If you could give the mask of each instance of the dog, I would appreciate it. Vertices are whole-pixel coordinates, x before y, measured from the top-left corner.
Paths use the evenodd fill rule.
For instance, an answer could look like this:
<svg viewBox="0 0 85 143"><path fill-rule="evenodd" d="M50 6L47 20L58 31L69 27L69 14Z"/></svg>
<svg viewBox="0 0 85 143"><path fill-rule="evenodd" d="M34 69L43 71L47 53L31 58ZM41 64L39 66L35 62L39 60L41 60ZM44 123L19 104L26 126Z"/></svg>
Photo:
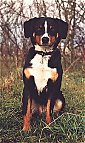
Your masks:
<svg viewBox="0 0 85 143"><path fill-rule="evenodd" d="M46 123L49 124L52 120L52 113L55 109L56 113L58 113L64 108L65 104L65 99L62 93L61 88L62 77L63 71L61 63L61 56L60 51L57 47L57 46L61 40L66 38L68 29L68 24L62 20L55 18L45 17L37 18L36 17L24 22L24 34L26 38L31 38L31 41L33 45L29 50L26 58L25 63L23 70L23 77L24 87L23 92L22 107L23 117L24 115L23 124L23 131L28 131L30 127L30 120L34 111L32 111L37 109L38 113L42 113L44 110L46 113Z"/></svg>

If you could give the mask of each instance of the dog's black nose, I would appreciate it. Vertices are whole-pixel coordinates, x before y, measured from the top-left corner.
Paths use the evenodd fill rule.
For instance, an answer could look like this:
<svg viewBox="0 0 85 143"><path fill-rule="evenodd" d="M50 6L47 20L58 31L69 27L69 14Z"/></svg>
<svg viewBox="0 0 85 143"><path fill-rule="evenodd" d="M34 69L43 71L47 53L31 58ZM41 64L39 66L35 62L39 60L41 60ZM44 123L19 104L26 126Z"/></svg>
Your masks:
<svg viewBox="0 0 85 143"><path fill-rule="evenodd" d="M42 40L43 45L44 44L48 44L49 40L49 38L47 37L43 37Z"/></svg>

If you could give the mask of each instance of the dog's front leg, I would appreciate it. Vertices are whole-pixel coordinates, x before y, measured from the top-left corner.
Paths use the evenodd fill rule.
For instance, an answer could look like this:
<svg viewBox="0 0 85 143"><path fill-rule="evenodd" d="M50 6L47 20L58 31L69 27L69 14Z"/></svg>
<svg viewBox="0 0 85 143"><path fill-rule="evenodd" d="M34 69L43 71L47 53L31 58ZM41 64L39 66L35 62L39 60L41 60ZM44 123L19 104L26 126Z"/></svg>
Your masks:
<svg viewBox="0 0 85 143"><path fill-rule="evenodd" d="M51 121L51 106L50 108L51 104L51 99L48 99L46 107L46 122L48 125Z"/></svg>
<svg viewBox="0 0 85 143"><path fill-rule="evenodd" d="M51 79L54 83L56 81L58 77L58 73L55 71L51 71Z"/></svg>
<svg viewBox="0 0 85 143"><path fill-rule="evenodd" d="M28 98L28 102L26 115L24 116L23 127L23 131L28 131L30 127L30 119L32 115L31 108L31 103L32 105L31 100L32 99Z"/></svg>
<svg viewBox="0 0 85 143"><path fill-rule="evenodd" d="M31 75L30 76L29 68L25 68L27 69L24 69L24 73L27 79L29 79Z"/></svg>

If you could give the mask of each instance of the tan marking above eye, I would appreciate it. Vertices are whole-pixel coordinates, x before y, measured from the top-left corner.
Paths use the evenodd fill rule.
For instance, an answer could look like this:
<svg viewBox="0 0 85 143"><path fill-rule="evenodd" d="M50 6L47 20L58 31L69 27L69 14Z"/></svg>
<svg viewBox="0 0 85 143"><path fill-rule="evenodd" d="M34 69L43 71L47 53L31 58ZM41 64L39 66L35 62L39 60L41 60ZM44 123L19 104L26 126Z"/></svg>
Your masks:
<svg viewBox="0 0 85 143"><path fill-rule="evenodd" d="M52 27L53 26L50 26L50 30Z"/></svg>
<svg viewBox="0 0 85 143"><path fill-rule="evenodd" d="M56 38L60 36L59 35L57 32L56 37Z"/></svg>
<svg viewBox="0 0 85 143"><path fill-rule="evenodd" d="M33 37L35 37L35 33L33 33Z"/></svg>
<svg viewBox="0 0 85 143"><path fill-rule="evenodd" d="M50 26L50 29L54 29L54 27L52 26Z"/></svg>
<svg viewBox="0 0 85 143"><path fill-rule="evenodd" d="M42 25L40 25L40 28L42 28Z"/></svg>

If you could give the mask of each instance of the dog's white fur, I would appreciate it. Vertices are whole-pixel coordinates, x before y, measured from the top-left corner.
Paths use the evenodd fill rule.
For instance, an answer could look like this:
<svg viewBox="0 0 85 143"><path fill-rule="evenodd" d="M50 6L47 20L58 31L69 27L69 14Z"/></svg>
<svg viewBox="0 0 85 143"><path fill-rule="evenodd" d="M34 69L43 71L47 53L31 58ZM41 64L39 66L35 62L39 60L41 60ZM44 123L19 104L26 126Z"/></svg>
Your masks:
<svg viewBox="0 0 85 143"><path fill-rule="evenodd" d="M39 54L36 54L32 60L31 61L32 66L33 67L29 68L30 75L34 76L35 83L39 93L40 92L43 90L43 89L47 84L49 77L50 79L52 75L52 71L57 72L55 67L54 69L53 67L53 69L49 67L48 66L48 61L51 55L47 55L43 56ZM43 48L37 45L36 47L35 45L35 48L36 50L45 52L46 51L47 52L48 50L48 52L52 50L52 46L50 50L50 48L47 48L43 47Z"/></svg>

